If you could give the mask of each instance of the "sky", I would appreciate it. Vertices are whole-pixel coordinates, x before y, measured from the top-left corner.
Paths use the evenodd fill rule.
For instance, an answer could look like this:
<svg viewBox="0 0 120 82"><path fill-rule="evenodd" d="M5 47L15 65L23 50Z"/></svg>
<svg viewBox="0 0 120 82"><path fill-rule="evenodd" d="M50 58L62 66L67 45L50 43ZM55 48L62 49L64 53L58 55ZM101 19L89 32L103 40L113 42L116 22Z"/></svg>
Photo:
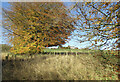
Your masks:
<svg viewBox="0 0 120 82"><path fill-rule="evenodd" d="M0 24L0 45L2 42L2 26ZM2 23L2 15L0 14L0 18L0 23ZM0 7L1 8L3 7L2 6L2 3L0 3ZM0 11L1 14L2 13L2 11L0 8Z"/></svg>
<svg viewBox="0 0 120 82"><path fill-rule="evenodd" d="M2 32L4 32L4 30L1 25L0 30L0 37L1 41L0 39L0 44L7 44L7 43L3 36ZM9 4L7 2L4 6L4 8L8 8L9 6ZM2 15L0 15L0 20L2 23ZM1 3L1 7L0 7L1 8L3 7L3 3ZM2 10L0 9L1 11L2 14Z"/></svg>

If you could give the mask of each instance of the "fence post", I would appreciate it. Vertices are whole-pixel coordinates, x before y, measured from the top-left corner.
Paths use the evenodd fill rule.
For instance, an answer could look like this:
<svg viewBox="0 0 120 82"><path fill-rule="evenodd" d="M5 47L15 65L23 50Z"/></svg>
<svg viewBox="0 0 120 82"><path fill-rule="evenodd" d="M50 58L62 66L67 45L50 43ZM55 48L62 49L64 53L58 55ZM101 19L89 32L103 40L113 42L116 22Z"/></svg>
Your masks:
<svg viewBox="0 0 120 82"><path fill-rule="evenodd" d="M17 59L17 55L15 53L14 59L15 57L15 61Z"/></svg>
<svg viewBox="0 0 120 82"><path fill-rule="evenodd" d="M9 54L4 58L7 60L9 59Z"/></svg>
<svg viewBox="0 0 120 82"><path fill-rule="evenodd" d="M51 53L52 52L49 52L49 56Z"/></svg>
<svg viewBox="0 0 120 82"><path fill-rule="evenodd" d="M77 56L77 51L76 54Z"/></svg>
<svg viewBox="0 0 120 82"><path fill-rule="evenodd" d="M68 55L68 52L66 52L66 55Z"/></svg>

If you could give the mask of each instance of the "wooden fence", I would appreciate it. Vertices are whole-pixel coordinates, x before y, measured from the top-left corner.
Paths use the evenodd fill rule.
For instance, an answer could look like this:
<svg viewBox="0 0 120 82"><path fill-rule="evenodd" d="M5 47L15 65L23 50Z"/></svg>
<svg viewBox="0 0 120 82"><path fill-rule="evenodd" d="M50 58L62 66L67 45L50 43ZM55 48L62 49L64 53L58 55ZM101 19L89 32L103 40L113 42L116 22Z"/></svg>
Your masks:
<svg viewBox="0 0 120 82"><path fill-rule="evenodd" d="M11 58L15 59L19 58L19 56L25 56L29 58L33 58L38 55L76 55L85 54L89 54L93 52L86 53L88 52L41 52L37 54L30 54L16 55L12 55L10 58L10 55L9 54L5 56L6 57L1 59L9 60ZM20 58L20 59L21 59L22 58Z"/></svg>
<svg viewBox="0 0 120 82"><path fill-rule="evenodd" d="M86 52L42 52L38 54L40 54L45 55L43 54L50 55L75 55L86 54L90 54Z"/></svg>

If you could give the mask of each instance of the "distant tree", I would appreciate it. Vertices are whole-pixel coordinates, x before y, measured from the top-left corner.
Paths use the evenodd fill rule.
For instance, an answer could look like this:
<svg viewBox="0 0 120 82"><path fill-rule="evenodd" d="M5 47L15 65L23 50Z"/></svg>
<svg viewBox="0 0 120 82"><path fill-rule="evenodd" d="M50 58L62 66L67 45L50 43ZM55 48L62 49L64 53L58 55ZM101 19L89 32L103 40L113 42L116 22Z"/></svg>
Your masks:
<svg viewBox="0 0 120 82"><path fill-rule="evenodd" d="M79 49L77 47L74 49Z"/></svg>
<svg viewBox="0 0 120 82"><path fill-rule="evenodd" d="M59 45L58 47L59 49L62 48L62 45Z"/></svg>
<svg viewBox="0 0 120 82"><path fill-rule="evenodd" d="M12 50L10 51L16 54L17 53L29 53L27 52L33 53L40 52L43 48L48 47L60 45L65 44L66 41L71 34L72 30L73 32L75 28L72 22L73 22L72 18L68 15L69 13L63 3L56 3L58 2L52 3L44 3L36 2L32 3L28 2L10 2L10 9L7 9L3 8L3 27L10 32L6 35L9 37L9 41L13 46Z"/></svg>
<svg viewBox="0 0 120 82"><path fill-rule="evenodd" d="M89 50L88 46L87 48L84 48L84 50Z"/></svg>
<svg viewBox="0 0 120 82"><path fill-rule="evenodd" d="M70 49L70 46L68 46L68 49Z"/></svg>

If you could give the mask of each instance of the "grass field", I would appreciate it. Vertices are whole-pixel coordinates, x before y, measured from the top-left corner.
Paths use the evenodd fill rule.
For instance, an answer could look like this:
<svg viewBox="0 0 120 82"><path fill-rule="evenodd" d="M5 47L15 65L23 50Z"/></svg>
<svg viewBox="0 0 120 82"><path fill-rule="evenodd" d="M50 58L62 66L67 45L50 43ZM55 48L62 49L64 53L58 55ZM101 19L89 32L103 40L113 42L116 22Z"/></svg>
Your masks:
<svg viewBox="0 0 120 82"><path fill-rule="evenodd" d="M71 49L51 49L47 49L44 51L49 52L64 52L68 51L67 52L71 51L72 52L91 52L91 51L95 53L93 54L89 54L71 55L43 55L37 54L37 56L33 56L33 58L31 58L25 55L18 55L16 61L10 54L10 60L4 60L2 63L3 68L2 73L3 71L2 79L5 80L118 80L118 75L117 77L118 72L116 72L118 66L116 65L118 62L118 58L114 55L116 54L111 54L106 51L85 50ZM4 55L8 53L3 53ZM23 60L18 60L20 59L25 59Z"/></svg>

